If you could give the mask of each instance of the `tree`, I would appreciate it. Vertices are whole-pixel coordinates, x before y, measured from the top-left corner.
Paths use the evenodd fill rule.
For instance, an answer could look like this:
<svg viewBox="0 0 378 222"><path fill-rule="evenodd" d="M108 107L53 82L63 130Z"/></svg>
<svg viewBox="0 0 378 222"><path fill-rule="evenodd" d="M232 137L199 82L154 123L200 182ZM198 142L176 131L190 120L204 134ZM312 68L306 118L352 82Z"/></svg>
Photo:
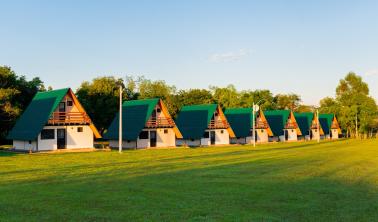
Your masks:
<svg viewBox="0 0 378 222"><path fill-rule="evenodd" d="M276 104L278 109L289 109L294 111L298 108L301 103L301 99L299 95L295 94L291 93L293 94L277 94L274 98Z"/></svg>
<svg viewBox="0 0 378 222"><path fill-rule="evenodd" d="M26 80L25 76L17 76L15 72L9 67L5 66L0 66L0 143L5 142L5 138L9 131L13 126L16 120L30 102L34 96L38 91L44 91L45 89L42 81L38 77L34 78L30 81Z"/></svg>
<svg viewBox="0 0 378 222"><path fill-rule="evenodd" d="M187 90L181 90L175 95L174 96L174 100L175 108L171 114L171 115L175 117L181 108L183 106L187 105L206 104L210 104L212 101L212 95L210 91L205 89L191 89Z"/></svg>
<svg viewBox="0 0 378 222"><path fill-rule="evenodd" d="M138 99L159 98L161 98L164 102L168 109L170 113L173 113L176 109L174 102L174 97L173 95L175 94L176 90L175 86L170 86L164 81L160 80L154 81L146 79L142 76L139 80L138 85L139 90L138 95L139 93Z"/></svg>
<svg viewBox="0 0 378 222"><path fill-rule="evenodd" d="M213 97L213 102L218 104L223 108L237 107L239 104L239 94L236 89L234 85L227 85L229 86L223 88L211 86L210 89L212 91Z"/></svg>
<svg viewBox="0 0 378 222"><path fill-rule="evenodd" d="M239 106L247 108L248 107L252 107L253 103L259 103L260 107L265 110L274 109L276 108L275 103L272 101L274 100L273 95L269 90L257 90L253 91L249 90L246 90L241 92L239 98Z"/></svg>
<svg viewBox="0 0 378 222"><path fill-rule="evenodd" d="M367 83L363 82L363 78L350 71L345 78L340 80L336 90L336 97L335 99L327 97L320 101L320 112L335 113L338 117L339 122L341 126L348 135L352 135L353 134L357 136L359 132L366 135L375 127L375 120L377 117L377 106L375 100L369 96L369 88ZM356 128L356 119L357 117L358 128Z"/></svg>
<svg viewBox="0 0 378 222"><path fill-rule="evenodd" d="M90 82L86 81L82 83L80 87L77 89L76 94L79 100L94 123L99 130L102 135L107 128L108 128L112 121L115 115L118 111L119 103L119 86L121 85L124 87L122 79L117 79L114 77L108 77L99 77L94 79ZM131 99L127 97L130 95L124 92L123 99L126 100Z"/></svg>

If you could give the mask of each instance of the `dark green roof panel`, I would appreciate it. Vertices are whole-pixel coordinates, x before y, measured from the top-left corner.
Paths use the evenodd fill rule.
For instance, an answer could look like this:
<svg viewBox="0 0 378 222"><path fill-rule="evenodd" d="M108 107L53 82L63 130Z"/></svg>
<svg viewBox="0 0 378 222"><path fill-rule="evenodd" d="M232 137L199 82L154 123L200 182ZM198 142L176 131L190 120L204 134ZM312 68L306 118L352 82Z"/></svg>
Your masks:
<svg viewBox="0 0 378 222"><path fill-rule="evenodd" d="M267 110L269 111L264 111L264 114L270 127L272 131L274 136L279 136L284 135L284 128L288 119L290 115L290 111L288 110Z"/></svg>
<svg viewBox="0 0 378 222"><path fill-rule="evenodd" d="M231 127L234 132L236 137L249 137L252 126L252 108L230 108L225 110L225 115Z"/></svg>
<svg viewBox="0 0 378 222"><path fill-rule="evenodd" d="M319 121L323 130L325 134L329 134L330 132L331 127L333 118L335 116L332 114L319 114Z"/></svg>
<svg viewBox="0 0 378 222"><path fill-rule="evenodd" d="M137 100L125 101L122 106L122 140L130 140L134 141L137 140L138 136L145 126L146 123L150 117L159 100L160 99L147 99L143 100ZM119 113L117 113L110 126L104 136L104 139L118 140L119 136Z"/></svg>
<svg viewBox="0 0 378 222"><path fill-rule="evenodd" d="M183 139L199 139L203 137L204 132L207 128L210 121L213 115L216 110L217 106L216 104L209 104L205 105L198 105L186 106L182 107L180 111L176 120L176 124L183 136Z"/></svg>
<svg viewBox="0 0 378 222"><path fill-rule="evenodd" d="M57 107L67 93L69 89L65 87L65 89L54 90L45 92L38 92L33 98L31 102L21 116L17 121L15 125L8 135L7 139L14 140L34 140L36 139L51 115Z"/></svg>
<svg viewBox="0 0 378 222"><path fill-rule="evenodd" d="M309 135L312 121L314 117L314 114L310 112L307 112L303 113L294 113L294 115L296 119L298 125L302 133L302 135Z"/></svg>

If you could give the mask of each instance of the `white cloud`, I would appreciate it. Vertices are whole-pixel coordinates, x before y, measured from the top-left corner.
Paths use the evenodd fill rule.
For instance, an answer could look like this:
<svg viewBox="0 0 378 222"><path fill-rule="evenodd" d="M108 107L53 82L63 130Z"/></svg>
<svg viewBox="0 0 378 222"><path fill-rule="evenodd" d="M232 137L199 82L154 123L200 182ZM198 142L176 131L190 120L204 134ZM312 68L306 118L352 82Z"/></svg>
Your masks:
<svg viewBox="0 0 378 222"><path fill-rule="evenodd" d="M373 69L368 71L364 74L367 76L378 76L378 69Z"/></svg>
<svg viewBox="0 0 378 222"><path fill-rule="evenodd" d="M249 55L249 52L245 49L241 49L237 51L226 52L222 53L216 53L209 56L209 60L213 62L229 62L241 60L243 58Z"/></svg>

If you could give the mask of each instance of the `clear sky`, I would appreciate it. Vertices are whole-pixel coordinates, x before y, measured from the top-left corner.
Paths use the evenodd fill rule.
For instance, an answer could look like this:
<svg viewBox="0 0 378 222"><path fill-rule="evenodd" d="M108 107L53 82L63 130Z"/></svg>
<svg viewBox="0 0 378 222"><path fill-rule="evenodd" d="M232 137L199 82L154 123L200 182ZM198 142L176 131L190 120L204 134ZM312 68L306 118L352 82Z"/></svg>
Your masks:
<svg viewBox="0 0 378 222"><path fill-rule="evenodd" d="M299 93L306 104L317 104L320 99L326 96L333 96L337 83L351 70L362 76L369 84L372 96L378 99L378 1L316 0L312 1L268 0L254 1L218 0L160 1L156 0L114 1L0 1L0 65L9 65L19 74L26 75L29 79L35 76L41 77L46 86L50 85L54 88L67 87L77 88L82 81L105 75L114 75L120 77L128 75L141 75L154 80L161 79L182 89L195 88L206 88L210 85L223 86L233 84L239 89L269 89L274 93Z"/></svg>

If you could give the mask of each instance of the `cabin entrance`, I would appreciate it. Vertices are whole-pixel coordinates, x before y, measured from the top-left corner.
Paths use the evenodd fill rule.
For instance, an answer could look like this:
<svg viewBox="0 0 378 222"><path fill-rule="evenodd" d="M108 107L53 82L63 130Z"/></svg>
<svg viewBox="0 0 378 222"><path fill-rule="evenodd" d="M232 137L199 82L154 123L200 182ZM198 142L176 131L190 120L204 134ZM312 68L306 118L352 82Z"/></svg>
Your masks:
<svg viewBox="0 0 378 222"><path fill-rule="evenodd" d="M210 139L211 145L215 145L215 131L210 131Z"/></svg>
<svg viewBox="0 0 378 222"><path fill-rule="evenodd" d="M156 147L157 143L157 136L156 131L150 131L150 147Z"/></svg>
<svg viewBox="0 0 378 222"><path fill-rule="evenodd" d="M65 149L66 147L66 130L64 129L57 129L57 148L60 149Z"/></svg>
<svg viewBox="0 0 378 222"><path fill-rule="evenodd" d="M284 130L285 140L286 141L288 141L289 135L287 134L289 134L288 130Z"/></svg>

